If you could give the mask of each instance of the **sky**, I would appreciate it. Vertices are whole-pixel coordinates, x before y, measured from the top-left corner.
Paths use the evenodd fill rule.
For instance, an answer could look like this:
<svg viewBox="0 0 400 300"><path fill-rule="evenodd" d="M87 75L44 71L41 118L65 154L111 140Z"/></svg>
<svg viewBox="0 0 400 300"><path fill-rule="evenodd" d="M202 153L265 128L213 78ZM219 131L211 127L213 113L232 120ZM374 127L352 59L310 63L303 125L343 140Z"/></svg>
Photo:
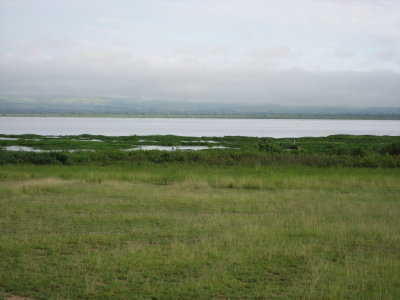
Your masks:
<svg viewBox="0 0 400 300"><path fill-rule="evenodd" d="M400 0L148 0L0 0L0 95L65 95L101 97L125 97L144 100L172 100L238 103L259 103L304 106L351 106L360 107L383 106L400 106Z"/></svg>

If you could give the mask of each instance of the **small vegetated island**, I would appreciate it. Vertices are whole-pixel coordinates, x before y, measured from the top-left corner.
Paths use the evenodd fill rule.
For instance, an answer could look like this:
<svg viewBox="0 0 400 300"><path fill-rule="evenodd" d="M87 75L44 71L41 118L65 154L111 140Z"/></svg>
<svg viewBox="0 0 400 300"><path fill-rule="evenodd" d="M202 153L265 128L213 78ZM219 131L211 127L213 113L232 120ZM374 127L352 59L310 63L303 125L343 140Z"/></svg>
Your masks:
<svg viewBox="0 0 400 300"><path fill-rule="evenodd" d="M357 136L339 135L315 138L282 139L243 137L126 136L122 137L82 135L76 136L0 135L0 291L5 298L15 296L37 299L394 299L400 298L400 204L400 137L386 136Z"/></svg>

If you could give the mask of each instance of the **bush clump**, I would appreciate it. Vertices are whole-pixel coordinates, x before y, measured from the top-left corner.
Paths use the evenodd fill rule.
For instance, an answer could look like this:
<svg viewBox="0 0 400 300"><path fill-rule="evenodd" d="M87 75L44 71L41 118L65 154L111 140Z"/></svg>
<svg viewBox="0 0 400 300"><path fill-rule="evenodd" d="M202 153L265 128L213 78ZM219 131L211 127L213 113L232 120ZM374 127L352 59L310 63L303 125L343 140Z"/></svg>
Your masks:
<svg viewBox="0 0 400 300"><path fill-rule="evenodd" d="M385 154L394 155L399 155L400 153L400 143L392 143L386 146L381 149L381 153Z"/></svg>

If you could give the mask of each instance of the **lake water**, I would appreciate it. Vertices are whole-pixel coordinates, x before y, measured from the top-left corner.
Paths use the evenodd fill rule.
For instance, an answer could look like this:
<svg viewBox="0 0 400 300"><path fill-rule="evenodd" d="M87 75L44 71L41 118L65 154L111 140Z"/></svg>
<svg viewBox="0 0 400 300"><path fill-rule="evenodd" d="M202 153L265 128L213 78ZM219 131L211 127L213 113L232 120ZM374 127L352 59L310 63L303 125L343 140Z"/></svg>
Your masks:
<svg viewBox="0 0 400 300"><path fill-rule="evenodd" d="M42 135L76 135L85 134L115 136L144 135L165 135L169 134L183 136L245 136L268 137L308 137L325 136L336 134L369 135L383 135L400 136L400 120L348 120L272 119L225 119L203 118L90 118L84 117L80 118L68 117L0 117L0 134L24 134L28 133Z"/></svg>

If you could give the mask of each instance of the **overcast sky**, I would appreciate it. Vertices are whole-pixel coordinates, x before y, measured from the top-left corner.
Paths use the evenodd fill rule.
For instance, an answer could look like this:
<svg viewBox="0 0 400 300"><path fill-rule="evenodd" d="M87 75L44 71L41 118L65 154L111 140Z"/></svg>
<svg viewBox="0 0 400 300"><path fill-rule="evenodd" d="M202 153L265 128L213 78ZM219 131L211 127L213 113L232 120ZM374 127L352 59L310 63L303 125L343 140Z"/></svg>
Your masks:
<svg viewBox="0 0 400 300"><path fill-rule="evenodd" d="M55 94L59 95L131 97L137 99L255 102L290 105L400 106L400 0L123 0L0 0L0 94Z"/></svg>

